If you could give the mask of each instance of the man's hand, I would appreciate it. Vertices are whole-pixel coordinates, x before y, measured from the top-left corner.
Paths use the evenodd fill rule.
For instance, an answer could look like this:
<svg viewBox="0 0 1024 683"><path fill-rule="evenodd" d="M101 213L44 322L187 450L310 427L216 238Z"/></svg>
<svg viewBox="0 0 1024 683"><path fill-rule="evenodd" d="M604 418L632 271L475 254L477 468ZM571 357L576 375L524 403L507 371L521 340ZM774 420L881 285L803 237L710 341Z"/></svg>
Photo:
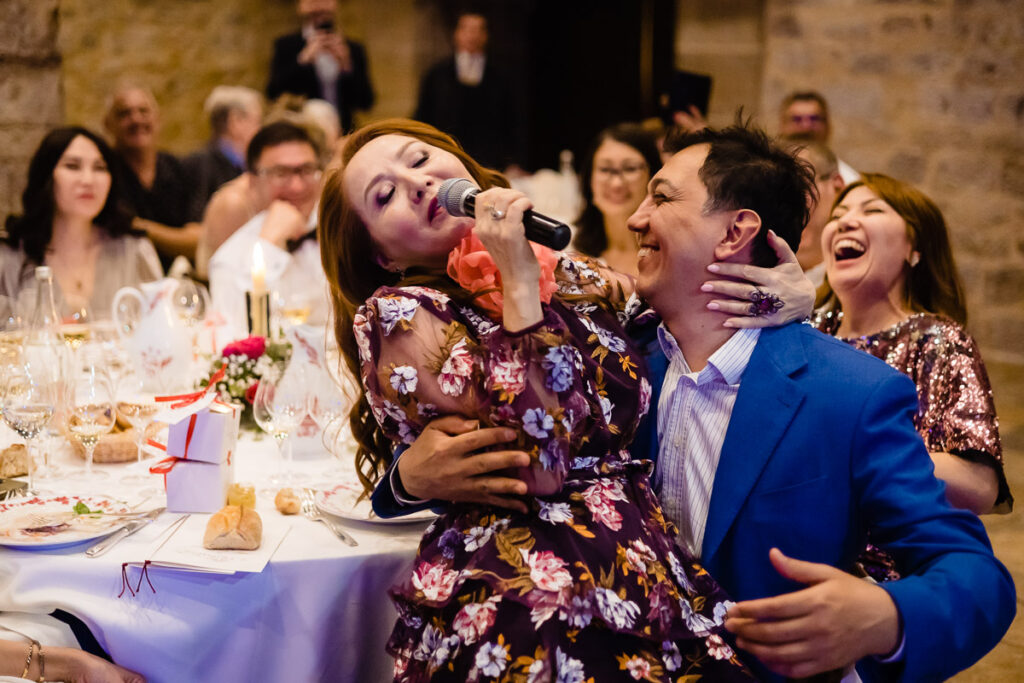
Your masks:
<svg viewBox="0 0 1024 683"><path fill-rule="evenodd" d="M260 237L270 242L281 249L286 249L287 240L300 238L308 229L306 217L292 204L283 200L275 199L270 204L267 210L267 215L261 230Z"/></svg>
<svg viewBox="0 0 1024 683"><path fill-rule="evenodd" d="M726 614L725 628L737 636L737 646L755 656L775 673L794 678L801 678L836 669L841 669L868 655L886 656L898 647L900 635L898 610L888 593L876 584L854 577L831 566L791 559L774 547L770 552L770 560L781 576L809 585L806 589L780 596L737 603Z"/></svg>
<svg viewBox="0 0 1024 683"><path fill-rule="evenodd" d="M480 449L515 440L516 431L506 428L491 428L477 429L479 422L449 415L432 421L410 447L401 456L397 465L402 484L408 494L416 498L478 503L507 508L525 513L528 509L525 503L517 497L528 493L527 484L520 479L504 475L499 471L530 466L530 455L522 451L494 451L475 453Z"/></svg>

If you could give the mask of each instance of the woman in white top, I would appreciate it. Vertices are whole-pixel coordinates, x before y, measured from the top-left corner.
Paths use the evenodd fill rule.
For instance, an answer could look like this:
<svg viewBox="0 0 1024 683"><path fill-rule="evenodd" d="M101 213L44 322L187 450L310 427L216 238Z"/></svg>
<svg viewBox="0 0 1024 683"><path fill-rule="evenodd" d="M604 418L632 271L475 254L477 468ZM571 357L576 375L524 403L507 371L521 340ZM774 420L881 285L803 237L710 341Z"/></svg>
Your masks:
<svg viewBox="0 0 1024 683"><path fill-rule="evenodd" d="M154 246L143 234L131 228L131 216L122 205L118 179L112 172L112 152L103 139L85 128L63 127L51 131L41 142L30 163L27 186L22 196L23 215L8 217L5 237L0 244L0 294L17 300L23 312L32 304L32 295L26 290L34 289L34 268L44 264L53 270L59 309L66 313L88 307L92 319L108 319L114 295L119 288L161 278L162 270Z"/></svg>

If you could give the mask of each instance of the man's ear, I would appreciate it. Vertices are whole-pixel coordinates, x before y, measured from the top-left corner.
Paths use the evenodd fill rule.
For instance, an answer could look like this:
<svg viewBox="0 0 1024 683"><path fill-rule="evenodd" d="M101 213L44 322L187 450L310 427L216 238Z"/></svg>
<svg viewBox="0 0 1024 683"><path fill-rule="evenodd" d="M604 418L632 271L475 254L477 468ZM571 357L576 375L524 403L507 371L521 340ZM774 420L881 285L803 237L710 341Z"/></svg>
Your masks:
<svg viewBox="0 0 1024 683"><path fill-rule="evenodd" d="M754 211L749 209L741 209L734 212L723 238L715 248L715 259L721 261L728 260L740 253L751 248L754 239L760 231L762 223L760 216Z"/></svg>

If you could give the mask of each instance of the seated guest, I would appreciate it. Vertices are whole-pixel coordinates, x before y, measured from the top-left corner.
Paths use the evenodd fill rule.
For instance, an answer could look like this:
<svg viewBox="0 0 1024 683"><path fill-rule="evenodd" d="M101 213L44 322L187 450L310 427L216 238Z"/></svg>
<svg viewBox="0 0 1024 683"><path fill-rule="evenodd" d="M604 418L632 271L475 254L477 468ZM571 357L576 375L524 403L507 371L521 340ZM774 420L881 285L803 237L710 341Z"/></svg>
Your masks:
<svg viewBox="0 0 1024 683"><path fill-rule="evenodd" d="M204 109L209 118L212 136L208 145L186 158L183 162L186 174L192 184L192 205L189 210L190 217L202 216L211 197L216 190L245 171L245 153L252 136L260 129L262 115L262 97L256 90L242 86L216 86L205 101Z"/></svg>
<svg viewBox="0 0 1024 683"><path fill-rule="evenodd" d="M261 193L269 198L269 205L239 229L217 249L210 260L209 269L213 304L239 333L244 332L247 325L244 293L252 288L253 246L259 243L262 249L268 287L284 300L301 299L310 307L310 321L324 322L327 310L326 283L320 263L320 252L315 233L316 217L315 213L321 178L320 149L307 129L294 123L280 121L265 126L252 138L247 153L247 162Z"/></svg>
<svg viewBox="0 0 1024 683"><path fill-rule="evenodd" d="M191 184L180 161L171 154L158 150L159 111L155 98L149 89L135 84L122 84L113 92L104 125L112 137L117 154L115 172L123 176L126 198L136 217L135 226L145 231L155 244L166 269L178 254L193 260L199 235L198 216L190 215L191 199Z"/></svg>
<svg viewBox="0 0 1024 683"><path fill-rule="evenodd" d="M274 99L286 92L312 99L323 99L333 105L340 115L342 130L347 132L352 128L354 110L367 110L373 106L374 96L368 73L368 63L365 49L360 43L347 39L336 24L337 0L298 0L297 9L302 25L301 32L285 35L275 40L267 90L268 97Z"/></svg>
<svg viewBox="0 0 1024 683"><path fill-rule="evenodd" d="M636 276L637 270L637 243L635 235L628 230L627 221L643 200L648 182L661 166L660 158L653 135L636 124L624 123L607 128L599 134L584 162L580 185L585 205L578 219L574 247L580 253L599 258L619 272Z"/></svg>
<svg viewBox="0 0 1024 683"><path fill-rule="evenodd" d="M946 495L953 505L980 513L1011 511L1012 499L1004 472L998 425L990 385L976 342L964 328L967 316L965 297L951 248L947 227L938 206L916 188L884 175L868 173L839 193L820 241L828 271L826 285L818 298L823 311L817 320L820 328L881 359L915 380L919 402L914 424L929 449L937 476L946 482Z"/></svg>
<svg viewBox="0 0 1024 683"><path fill-rule="evenodd" d="M806 135L824 144L828 144L832 131L828 103L820 93L813 91L795 91L784 97L779 110L779 136L786 137L797 135ZM837 160L838 170L845 183L851 183L859 177L859 173L843 160Z"/></svg>
<svg viewBox="0 0 1024 683"><path fill-rule="evenodd" d="M49 266L53 271L59 311L88 306L94 319L109 319L114 294L122 287L161 278L162 270L154 247L144 234L133 229L131 217L122 207L119 178L110 171L115 157L103 139L85 128L66 127L53 130L43 140L30 161L27 186L22 196L24 214L7 218L7 238L0 245L0 295L19 299L19 306L32 305L26 290L34 289L34 268L41 265Z"/></svg>
<svg viewBox="0 0 1024 683"><path fill-rule="evenodd" d="M837 158L830 148L810 135L804 133L783 138L782 143L786 149L810 165L814 173L815 194L808 200L812 202L808 221L804 228L797 253L798 261L805 274L817 288L821 286L825 277L825 265L821 248L821 236L823 228L828 221L835 197L845 184L839 171Z"/></svg>

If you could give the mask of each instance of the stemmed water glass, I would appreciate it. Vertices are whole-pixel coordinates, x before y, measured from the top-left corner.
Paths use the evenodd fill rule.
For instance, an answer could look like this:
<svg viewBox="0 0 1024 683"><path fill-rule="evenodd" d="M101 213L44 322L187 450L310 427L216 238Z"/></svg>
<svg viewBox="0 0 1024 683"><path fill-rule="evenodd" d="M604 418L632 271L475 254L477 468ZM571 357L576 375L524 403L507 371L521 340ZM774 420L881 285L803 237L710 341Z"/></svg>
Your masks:
<svg viewBox="0 0 1024 683"><path fill-rule="evenodd" d="M141 373L130 371L120 378L115 390L116 410L121 417L132 425L136 432L137 460L137 468L143 468L144 446L147 435L147 430L160 408L154 392L147 390ZM120 479L120 483L132 485L148 483L153 480L147 469L143 472L129 473Z"/></svg>
<svg viewBox="0 0 1024 683"><path fill-rule="evenodd" d="M107 473L93 471L93 456L100 437L110 432L116 420L113 393L102 350L94 345L83 345L75 361L74 370L70 383L70 404L67 417L67 427L72 436L83 446L86 452L86 465L84 469L75 473L89 482L107 478Z"/></svg>
<svg viewBox="0 0 1024 683"><path fill-rule="evenodd" d="M58 403L58 387L51 373L43 372L34 372L31 363L9 363L0 367L0 383L2 383L2 400L0 408L5 423L25 440L26 444L28 467L28 487L30 493L36 493L34 484L35 470L34 454L35 439L44 429L51 419Z"/></svg>
<svg viewBox="0 0 1024 683"><path fill-rule="evenodd" d="M336 458L340 458L342 435L346 425L345 419L352 404L352 399L348 397L342 387L325 369L309 373L307 395L307 411L321 430L323 443L328 452ZM345 471L338 465L323 474L328 478L344 477Z"/></svg>
<svg viewBox="0 0 1024 683"><path fill-rule="evenodd" d="M291 364L278 378L265 377L261 379L253 401L253 416L258 425L275 439L282 459L279 474L270 479L271 485L277 485L298 483L299 479L293 470L293 458L290 435L301 424L307 413L306 391L303 373L298 369L297 364Z"/></svg>

